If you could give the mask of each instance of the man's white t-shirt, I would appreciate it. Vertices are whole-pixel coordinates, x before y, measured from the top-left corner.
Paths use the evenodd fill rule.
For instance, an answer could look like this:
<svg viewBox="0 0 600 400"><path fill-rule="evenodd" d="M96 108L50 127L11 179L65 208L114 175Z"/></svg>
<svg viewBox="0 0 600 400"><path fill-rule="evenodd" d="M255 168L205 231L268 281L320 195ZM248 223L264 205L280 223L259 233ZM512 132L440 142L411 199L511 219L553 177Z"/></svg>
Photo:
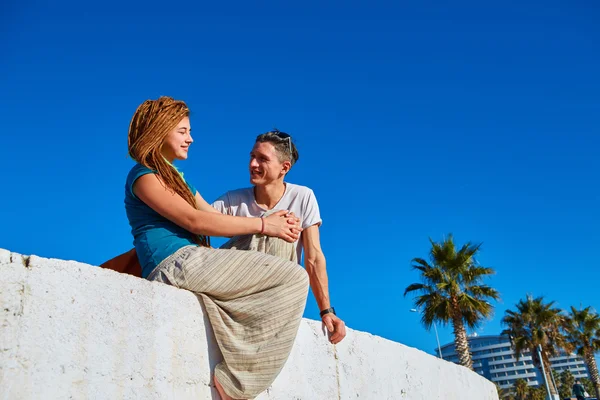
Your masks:
<svg viewBox="0 0 600 400"><path fill-rule="evenodd" d="M322 222L317 201L313 191L307 187L290 183L286 183L286 189L282 197L273 209L274 211L285 210L293 212L301 221L303 230L316 224L320 225ZM251 217L262 217L268 210L261 207L257 204L254 195L254 187L249 187L230 191L221 196L213 202L212 206L223 214L236 216ZM295 244L298 257L298 261L300 261L303 247L301 236Z"/></svg>

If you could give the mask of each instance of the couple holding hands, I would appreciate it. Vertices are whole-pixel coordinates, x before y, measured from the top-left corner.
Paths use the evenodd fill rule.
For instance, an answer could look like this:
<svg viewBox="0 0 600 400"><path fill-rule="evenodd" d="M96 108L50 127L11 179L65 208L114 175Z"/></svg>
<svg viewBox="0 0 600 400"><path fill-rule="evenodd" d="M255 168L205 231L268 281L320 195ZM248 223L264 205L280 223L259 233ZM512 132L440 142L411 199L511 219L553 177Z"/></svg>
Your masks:
<svg viewBox="0 0 600 400"><path fill-rule="evenodd" d="M193 141L189 117L190 112L185 102L161 96L158 100L147 100L138 107L131 121L128 137L129 155L137 162L127 176L125 188L125 209L134 237L135 257L141 267L141 277L194 292L204 304L223 358L214 371L214 384L222 399L246 399L255 397L272 383L283 367L290 353L304 311L309 283L321 312L321 318L329 333L330 343L339 343L346 335L344 322L336 316L330 303L325 258L320 245L319 230L322 221L313 191L307 187L284 182L284 178L298 159L298 152L290 135L275 130L258 136L250 153L249 173L252 187L229 191L211 204L207 203L196 188L173 165L174 160L186 160ZM210 248L208 239L211 235L232 238L219 249ZM299 265L303 253L305 269Z"/></svg>

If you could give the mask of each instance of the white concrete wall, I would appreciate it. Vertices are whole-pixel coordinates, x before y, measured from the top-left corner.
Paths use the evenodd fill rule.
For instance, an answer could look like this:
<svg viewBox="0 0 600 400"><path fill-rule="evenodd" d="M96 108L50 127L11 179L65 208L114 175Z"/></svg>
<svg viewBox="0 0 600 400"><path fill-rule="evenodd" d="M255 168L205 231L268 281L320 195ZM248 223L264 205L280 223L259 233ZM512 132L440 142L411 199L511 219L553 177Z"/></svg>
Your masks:
<svg viewBox="0 0 600 400"><path fill-rule="evenodd" d="M23 256L0 249L0 399L12 400L27 399L218 399L211 384L210 373L220 356L201 306L195 296L189 292L76 262ZM441 360L418 350L366 333L350 330L345 340L336 347L328 343L319 321L303 320L291 357L275 383L257 399L303 399L308 400L371 399L448 400L455 399L490 400L498 398L493 384L469 370Z"/></svg>

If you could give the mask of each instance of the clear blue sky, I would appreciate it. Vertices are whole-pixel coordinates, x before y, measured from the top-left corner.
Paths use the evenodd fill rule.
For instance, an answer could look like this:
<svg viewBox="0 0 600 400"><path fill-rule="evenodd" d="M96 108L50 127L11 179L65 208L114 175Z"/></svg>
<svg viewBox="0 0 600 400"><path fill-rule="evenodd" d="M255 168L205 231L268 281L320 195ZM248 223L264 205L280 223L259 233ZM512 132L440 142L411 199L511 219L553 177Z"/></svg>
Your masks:
<svg viewBox="0 0 600 400"><path fill-rule="evenodd" d="M140 102L166 94L186 101L191 108L195 141L188 161L178 165L209 201L227 190L248 185L247 160L255 135L275 127L295 135L301 156L288 180L314 188L323 215L322 240L328 263L332 303L349 326L432 352L436 339L422 328L403 289L419 277L410 268L410 259L428 255L428 237L438 240L451 231L458 241L484 242L479 262L498 271L489 282L503 294L494 318L479 329L478 334L498 334L503 311L528 293L556 300L559 306L590 305L599 308L599 241L600 51L600 6L595 1L526 1L491 5L487 2L385 2L304 2L298 6L283 2L159 2L58 2L47 4L14 1L1 5L0 18L0 90L2 191L0 197L0 247L21 253L78 260L96 265L132 246L123 204L125 176L133 162L127 157L126 138L130 118ZM319 318L311 296L304 316ZM453 339L450 327L439 330L443 344Z"/></svg>

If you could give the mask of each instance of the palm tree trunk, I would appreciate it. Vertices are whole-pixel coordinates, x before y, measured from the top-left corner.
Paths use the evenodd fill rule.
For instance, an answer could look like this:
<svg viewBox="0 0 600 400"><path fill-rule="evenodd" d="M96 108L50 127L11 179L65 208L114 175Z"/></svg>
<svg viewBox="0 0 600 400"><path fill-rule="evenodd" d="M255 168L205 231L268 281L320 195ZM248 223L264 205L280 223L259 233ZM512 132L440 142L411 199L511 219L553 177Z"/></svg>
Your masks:
<svg viewBox="0 0 600 400"><path fill-rule="evenodd" d="M458 309L458 304L456 304L453 311L453 325L455 340L455 344L456 352L458 356L460 365L464 366L472 370L473 370L473 365L469 347L468 339L461 315ZM453 305L457 302L454 298L452 301Z"/></svg>
<svg viewBox="0 0 600 400"><path fill-rule="evenodd" d="M584 350L584 357L596 394L596 398L600 400L600 378L598 368L594 356L593 352L586 348Z"/></svg>

